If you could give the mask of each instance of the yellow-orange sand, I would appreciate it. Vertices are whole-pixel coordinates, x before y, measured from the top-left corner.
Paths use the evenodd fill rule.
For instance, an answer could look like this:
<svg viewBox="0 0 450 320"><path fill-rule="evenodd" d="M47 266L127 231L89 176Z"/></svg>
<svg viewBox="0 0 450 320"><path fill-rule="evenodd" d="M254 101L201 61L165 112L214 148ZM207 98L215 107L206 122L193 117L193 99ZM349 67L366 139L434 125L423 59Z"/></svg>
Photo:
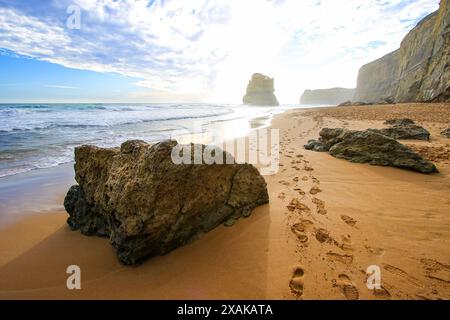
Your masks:
<svg viewBox="0 0 450 320"><path fill-rule="evenodd" d="M180 248L165 256L153 258L138 267L125 267L118 262L112 248L106 239L85 236L69 230L65 223L66 215L61 212L35 216L0 230L0 299L33 298L66 298L223 299L450 299L450 164L448 158L449 140L438 133L449 125L450 105L404 104L391 106L349 107L291 111L275 118L271 127L281 129L281 165L279 174L266 177L270 196L270 205L260 207L247 219L241 219L231 228L219 227L188 246ZM302 146L309 139L316 138L322 127L345 127L353 129L383 126L383 120L403 116L411 118L432 132L432 142L406 142L428 157L434 157L440 174L426 175L399 169L356 164L336 159L325 153L305 151ZM80 265L82 272L82 291L69 291L66 287L66 267L72 264ZM366 268L372 265L380 266L382 290L372 291L366 287Z"/></svg>

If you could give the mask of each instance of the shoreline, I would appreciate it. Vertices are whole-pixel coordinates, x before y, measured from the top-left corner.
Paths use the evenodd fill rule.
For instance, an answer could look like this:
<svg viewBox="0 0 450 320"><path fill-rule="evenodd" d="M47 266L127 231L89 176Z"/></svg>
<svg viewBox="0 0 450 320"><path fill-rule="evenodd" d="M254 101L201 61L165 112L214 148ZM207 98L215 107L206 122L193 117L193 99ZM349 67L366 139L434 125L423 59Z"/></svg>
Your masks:
<svg viewBox="0 0 450 320"><path fill-rule="evenodd" d="M351 298L368 299L449 299L450 225L448 196L450 189L450 165L444 161L437 163L441 173L428 176L400 169L356 164L334 158L327 154L305 151L302 146L309 139L316 138L321 127L346 127L352 129L382 126L381 118L403 114L397 110L405 108L413 120L415 113L432 133L431 147L448 143L436 134L443 123L423 120L414 106L394 105L390 113L376 112L380 106L364 107L368 113L375 110L373 119L355 112L355 107L293 109L273 117L270 127L280 129L280 173L266 177L271 204L257 208L249 219L240 219L232 228L218 227L193 243L175 250L165 256L152 258L136 268L121 266L106 239L87 237L71 231L65 223L66 215L63 210L25 218L0 230L0 252L4 252L0 265L0 297L4 299L30 298L35 299L53 298L58 299L92 298L183 299L347 299ZM76 292L65 289L65 267L75 262L83 269L82 290ZM371 265L380 265L383 290L372 292L365 287L365 269ZM295 267L304 270L302 292L291 292L289 285ZM306 207L292 211L287 208L294 199ZM318 242L317 233L328 234L330 241ZM303 225L304 235L292 231L299 223ZM408 145L422 145L425 143L407 141ZM312 187L320 189L319 193L311 194ZM20 239L12 245L8 239ZM343 286L353 288L349 293Z"/></svg>

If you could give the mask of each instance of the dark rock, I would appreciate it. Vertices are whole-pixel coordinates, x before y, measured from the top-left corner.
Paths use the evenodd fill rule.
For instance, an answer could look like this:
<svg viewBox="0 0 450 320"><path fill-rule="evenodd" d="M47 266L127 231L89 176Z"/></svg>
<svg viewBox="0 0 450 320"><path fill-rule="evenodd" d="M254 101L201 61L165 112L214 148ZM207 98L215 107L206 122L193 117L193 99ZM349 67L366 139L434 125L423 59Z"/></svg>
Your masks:
<svg viewBox="0 0 450 320"><path fill-rule="evenodd" d="M64 202L65 208L69 214L68 223L72 230L78 230L87 235L108 236L117 253L119 259L125 264L135 264L151 256L164 254L195 239L219 225L249 215L254 208L269 202L266 183L255 167L248 164L174 164L171 155L179 147L176 141L166 141L153 145L149 145L142 141L127 141L119 148L104 149L93 146L82 146L75 149L75 169L77 185L70 188ZM205 145L191 145L191 158L195 149L205 153ZM232 156L219 149L225 159Z"/></svg>
<svg viewBox="0 0 450 320"><path fill-rule="evenodd" d="M441 134L447 137L448 138L450 138L450 127L441 132Z"/></svg>
<svg viewBox="0 0 450 320"><path fill-rule="evenodd" d="M344 102L339 104L338 107L348 106L352 106L352 101L349 100Z"/></svg>
<svg viewBox="0 0 450 320"><path fill-rule="evenodd" d="M410 150L408 147L387 136L380 134L372 130L360 131L349 131L342 129L332 129L326 128L321 130L321 139L323 139L322 132L326 130L332 138L327 140L328 144L327 146L324 141L322 145L325 148L332 144L328 151L334 157L348 160L352 162L361 163L368 163L372 165L386 166L390 166L413 170L423 173L429 173L438 172L434 164L425 160L419 155Z"/></svg>
<svg viewBox="0 0 450 320"><path fill-rule="evenodd" d="M245 96L243 98L243 103L249 105L272 106L278 106L279 103L274 93L275 92L274 85L274 79L258 73L254 73L252 77L248 84Z"/></svg>
<svg viewBox="0 0 450 320"><path fill-rule="evenodd" d="M395 126L414 125L415 123L414 121L408 118L403 118L399 119L394 119L386 120L384 123L384 124L394 126Z"/></svg>
<svg viewBox="0 0 450 320"><path fill-rule="evenodd" d="M370 130L395 139L404 140L408 140L412 139L429 141L430 137L430 133L425 129L423 127L412 124L408 125L402 125L394 126L389 128L377 129L368 129Z"/></svg>
<svg viewBox="0 0 450 320"><path fill-rule="evenodd" d="M320 131L319 136L320 136L318 140L309 140L307 144L303 147L308 150L312 150L318 152L324 152L328 151L333 145L341 141L344 134L348 130L341 128L336 128L332 129L328 128L324 128Z"/></svg>
<svg viewBox="0 0 450 320"><path fill-rule="evenodd" d="M353 102L352 105L355 106L362 106L369 105L373 105L373 103L371 103L363 101L355 101L357 102Z"/></svg>

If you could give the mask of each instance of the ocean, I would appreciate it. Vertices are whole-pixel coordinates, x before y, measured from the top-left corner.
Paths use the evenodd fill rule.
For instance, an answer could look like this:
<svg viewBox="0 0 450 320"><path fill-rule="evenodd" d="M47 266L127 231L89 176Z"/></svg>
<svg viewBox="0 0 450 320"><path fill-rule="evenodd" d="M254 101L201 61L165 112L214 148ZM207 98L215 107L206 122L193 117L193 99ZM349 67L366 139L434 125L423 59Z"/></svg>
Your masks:
<svg viewBox="0 0 450 320"><path fill-rule="evenodd" d="M214 130L218 126L230 126L232 135L246 134L251 128L250 119L270 119L273 115L298 106L287 105L276 107L262 107L224 104L0 104L0 178L37 169L48 168L73 161L73 152L75 147L84 144L91 144L104 147L118 146L123 142L130 139L139 139L149 142L159 141L190 132Z"/></svg>

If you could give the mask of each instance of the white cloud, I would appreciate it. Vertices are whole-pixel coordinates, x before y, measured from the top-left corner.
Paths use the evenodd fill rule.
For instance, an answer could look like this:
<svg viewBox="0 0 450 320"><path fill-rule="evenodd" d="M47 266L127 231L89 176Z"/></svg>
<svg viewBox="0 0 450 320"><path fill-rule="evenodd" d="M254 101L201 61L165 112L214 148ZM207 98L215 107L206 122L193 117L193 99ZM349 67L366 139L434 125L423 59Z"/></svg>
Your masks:
<svg viewBox="0 0 450 320"><path fill-rule="evenodd" d="M394 50L417 18L437 9L439 0L394 0L388 1L366 0L287 0L283 1L231 0L218 2L202 0L178 1L157 1L149 5L148 1L75 0L82 9L81 31L65 29L65 7L73 1L59 1L55 7L49 8L47 16L33 16L17 9L0 8L0 47L37 58L69 67L102 72L113 72L140 79L135 82L138 91L129 98L180 99L204 99L239 103L252 72L261 72L276 77L277 95L282 103L296 103L303 89L336 86L354 87L358 70L361 65Z"/></svg>

